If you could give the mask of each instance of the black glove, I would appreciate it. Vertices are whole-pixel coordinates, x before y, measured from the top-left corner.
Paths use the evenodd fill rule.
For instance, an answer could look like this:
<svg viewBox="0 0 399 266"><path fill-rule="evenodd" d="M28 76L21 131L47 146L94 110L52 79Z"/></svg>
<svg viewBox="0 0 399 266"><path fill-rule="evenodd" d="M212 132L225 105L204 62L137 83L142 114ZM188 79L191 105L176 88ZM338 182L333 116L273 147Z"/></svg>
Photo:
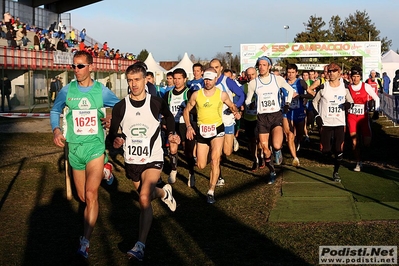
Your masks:
<svg viewBox="0 0 399 266"><path fill-rule="evenodd" d="M320 128L323 126L323 120L322 119L318 114L315 118L316 123L319 129Z"/></svg>
<svg viewBox="0 0 399 266"><path fill-rule="evenodd" d="M344 102L346 103L342 104L343 110L348 110L352 108L353 107L353 103L348 102Z"/></svg>
<svg viewBox="0 0 399 266"><path fill-rule="evenodd" d="M289 104L285 104L283 108L283 112L284 114L288 113L289 109Z"/></svg>
<svg viewBox="0 0 399 266"><path fill-rule="evenodd" d="M375 121L379 119L379 112L378 111L374 111L372 118L373 121Z"/></svg>

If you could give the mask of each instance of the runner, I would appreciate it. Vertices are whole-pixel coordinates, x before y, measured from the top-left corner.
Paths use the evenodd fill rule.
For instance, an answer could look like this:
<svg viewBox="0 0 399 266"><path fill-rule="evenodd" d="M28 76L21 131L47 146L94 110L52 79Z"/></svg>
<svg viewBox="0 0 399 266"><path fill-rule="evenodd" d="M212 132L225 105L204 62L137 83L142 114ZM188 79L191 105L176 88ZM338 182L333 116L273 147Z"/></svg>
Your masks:
<svg viewBox="0 0 399 266"><path fill-rule="evenodd" d="M361 81L362 74L362 70L359 66L352 67L350 74L353 83L349 87L350 93L354 101L354 106L349 110L347 119L349 131L352 141L353 146L352 147L355 157L357 163L354 169L354 171L360 172L362 167L360 147L359 148L358 142L362 138L364 147L370 147L372 132L371 132L369 115L367 105L370 98L372 98L375 102L375 111L373 112L378 112L380 104L380 100L373 87L366 83Z"/></svg>
<svg viewBox="0 0 399 266"><path fill-rule="evenodd" d="M240 108L243 103L245 99L245 95L243 91L237 84L234 80L223 75L223 67L220 60L215 58L210 61L210 66L216 70L217 76L216 87L227 93L229 97L231 102L233 102L233 92L237 98L236 104L235 102L237 108ZM223 109L223 119L225 134L223 148L223 154L227 156L231 155L233 151L234 138L235 134L235 119L228 106L224 104ZM217 186L222 186L226 183L222 176L219 176Z"/></svg>
<svg viewBox="0 0 399 266"><path fill-rule="evenodd" d="M173 115L169 110L166 103L159 97L150 95L145 91L146 77L146 69L142 66L133 64L127 68L125 72L131 93L115 105L112 114L111 126L109 133L109 140L113 143L113 147L117 149L123 145L124 151L125 167L126 177L132 181L139 194L140 211L139 230L138 240L132 249L127 252L129 257L134 257L140 261L144 259L144 253L145 245L149 231L151 227L153 216L153 212L151 201L156 198L160 198L165 202L172 212L176 210L176 202L173 197L172 192L172 188L168 183L162 188L155 187L160 176L163 166L163 153L160 134L160 123L159 118L161 114L165 117L168 133L169 142L178 144L180 140L179 136L174 134L175 125ZM118 135L119 128L121 128L122 134Z"/></svg>
<svg viewBox="0 0 399 266"><path fill-rule="evenodd" d="M256 95L254 93L251 103L244 109L244 113L243 117L245 126L245 134L248 139L248 149L250 153L251 159L253 160L253 164L251 170L255 172L258 168L264 168L265 166L262 149L259 144L258 135L256 131L257 121L257 107L256 103L257 103ZM245 81L246 80L249 82L257 77L257 73L255 67L250 67L245 71L246 75ZM244 89L244 93L248 93L248 83L243 84Z"/></svg>
<svg viewBox="0 0 399 266"><path fill-rule="evenodd" d="M193 153L194 148L195 144L195 140L186 140L186 128L183 117L183 111L187 104L188 100L193 92L193 91L185 86L187 77L185 70L181 68L178 68L173 71L174 88L166 93L163 98L168 104L170 110L174 116L176 128L176 133L180 138L182 142L183 147L187 161L189 173L188 180L188 187L195 187L195 182L194 169L195 163ZM178 153L178 144L174 143L170 143L170 151L169 155L172 169L168 179L168 183L172 184L176 182L177 169ZM194 124L193 119L192 118L190 124Z"/></svg>
<svg viewBox="0 0 399 266"><path fill-rule="evenodd" d="M285 134L288 147L293 158L292 165L296 167L300 166L300 162L297 156L297 150L299 150L300 144L303 138L304 133L305 121L306 114L303 101L303 97L305 97L305 93L307 89L307 83L302 79L297 78L298 72L298 67L294 64L288 64L286 68L287 78L287 83L291 85L294 91L294 97L291 102L290 109L286 114L283 114L283 129ZM285 90L282 91L285 93Z"/></svg>
<svg viewBox="0 0 399 266"><path fill-rule="evenodd" d="M227 93L220 90L215 86L217 78L217 71L213 68L208 68L204 74L205 88L194 92L190 98L187 106L184 110L183 115L187 130L187 139L192 140L197 136L197 165L199 169L204 169L207 164L209 150L211 153L211 168L209 189L207 193L207 202L211 204L215 203L215 199L214 192L219 175L220 167L220 161L222 153L225 133L222 117L222 112L223 104L227 104L235 119L240 119L240 115L237 108L230 99ZM196 106L197 112L198 128L196 129L191 125L190 112Z"/></svg>
<svg viewBox="0 0 399 266"><path fill-rule="evenodd" d="M283 112L287 112L293 96L294 91L290 85L286 82L284 78L280 76L276 76L270 72L272 65L272 60L265 56L263 56L257 59L256 67L259 72L259 76L255 79L249 82L248 87L248 91L245 102L248 107L251 103L254 92L257 96L257 127L259 138L264 154L266 165L270 172L268 184L273 184L275 180L276 176L274 165L271 159L272 153L269 146L273 147L276 164L282 164L282 156L281 151L283 140L282 118L281 103L281 88L287 89L287 97L286 104L283 108ZM270 138L271 144L269 145L269 140Z"/></svg>
<svg viewBox="0 0 399 266"><path fill-rule="evenodd" d="M98 189L103 177L111 184L113 179L112 172L112 165L107 163L108 159L105 152L105 143L104 132L100 121L105 118L106 114L101 111L101 107L113 107L119 100L113 92L100 83L91 79L90 74L92 70L93 58L90 53L83 51L79 51L74 54L72 66L76 79L64 87L57 96L53 107L50 112L50 122L54 135L53 142L58 146L63 148L65 146L64 141L68 143L69 152L68 156L72 171L74 182L79 199L86 204L84 214L84 234L80 238L80 247L77 253L88 259L89 244L90 238L97 220L99 210L98 195ZM65 138L60 128L60 117L66 105L69 111L66 114L67 130Z"/></svg>
<svg viewBox="0 0 399 266"><path fill-rule="evenodd" d="M328 81L318 87L316 95L313 101L316 122L320 130L320 149L323 154L329 154L332 149L331 145L334 145L334 163L333 180L336 182L342 182L338 172L343 156L343 150L346 126L345 117L345 111L351 108L353 104L353 100L350 93L341 77L341 70L340 66L334 63L330 63L327 68Z"/></svg>

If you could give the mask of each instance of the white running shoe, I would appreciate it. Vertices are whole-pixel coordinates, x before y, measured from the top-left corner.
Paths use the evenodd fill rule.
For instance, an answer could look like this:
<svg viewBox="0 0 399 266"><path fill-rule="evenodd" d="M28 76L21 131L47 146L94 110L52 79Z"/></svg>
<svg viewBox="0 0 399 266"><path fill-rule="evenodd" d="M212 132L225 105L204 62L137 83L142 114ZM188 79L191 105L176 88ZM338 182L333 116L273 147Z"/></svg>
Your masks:
<svg viewBox="0 0 399 266"><path fill-rule="evenodd" d="M188 187L192 187L191 188L195 187L195 175L193 174L189 174L188 181Z"/></svg>
<svg viewBox="0 0 399 266"><path fill-rule="evenodd" d="M169 177L168 178L168 183L171 184L175 183L176 181L177 170L172 170L170 173Z"/></svg>
<svg viewBox="0 0 399 266"><path fill-rule="evenodd" d="M292 166L297 167L301 166L300 165L299 159L297 158L298 157L294 158L292 162Z"/></svg>
<svg viewBox="0 0 399 266"><path fill-rule="evenodd" d="M359 172L360 172L362 167L362 163L361 162L357 162L356 167L355 166L354 171Z"/></svg>
<svg viewBox="0 0 399 266"><path fill-rule="evenodd" d="M216 182L216 187L220 187L225 185L225 180L221 177L219 177L217 183Z"/></svg>
<svg viewBox="0 0 399 266"><path fill-rule="evenodd" d="M238 151L239 149L239 143L236 138L237 137L234 137L233 142L233 148L234 152Z"/></svg>
<svg viewBox="0 0 399 266"><path fill-rule="evenodd" d="M165 197L160 199L170 208L170 210L174 212L176 209L176 202L174 198L173 199L172 191L172 187L168 184L167 184L162 188L165 192Z"/></svg>

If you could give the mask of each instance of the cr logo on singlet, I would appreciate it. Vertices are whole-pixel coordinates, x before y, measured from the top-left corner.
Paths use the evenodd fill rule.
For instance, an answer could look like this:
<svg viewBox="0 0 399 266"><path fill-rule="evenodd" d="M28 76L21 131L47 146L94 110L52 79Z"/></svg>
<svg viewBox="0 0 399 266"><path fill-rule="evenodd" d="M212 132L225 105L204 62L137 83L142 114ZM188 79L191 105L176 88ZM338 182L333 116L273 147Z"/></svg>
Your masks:
<svg viewBox="0 0 399 266"><path fill-rule="evenodd" d="M146 136L147 130L146 128L142 127L135 127L131 129L131 132L132 136L136 136L134 137L141 136Z"/></svg>

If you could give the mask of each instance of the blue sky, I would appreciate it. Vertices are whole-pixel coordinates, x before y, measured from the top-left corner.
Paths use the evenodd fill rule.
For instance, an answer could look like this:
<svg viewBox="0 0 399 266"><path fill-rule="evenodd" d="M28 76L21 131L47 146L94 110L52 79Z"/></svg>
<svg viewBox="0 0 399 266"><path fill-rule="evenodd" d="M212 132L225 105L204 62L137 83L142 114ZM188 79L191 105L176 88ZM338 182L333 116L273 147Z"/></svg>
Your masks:
<svg viewBox="0 0 399 266"><path fill-rule="evenodd" d="M219 52L232 52L233 56L239 54L240 44L249 43L270 43L279 42L292 41L296 34L305 30L303 23L307 22L310 16L322 17L327 25L332 15L339 15L342 20L358 10L367 12L371 20L381 32L379 37L387 37L392 40L391 49L395 51L399 48L398 20L399 0L361 1L320 1L306 0L300 1L288 0L282 1L228 0L203 0L199 1L179 0L168 1L164 0L148 0L144 1L128 0L105 0L70 12L72 16L72 26L78 29L86 28L88 35L102 43L106 40L111 48L119 49L123 52L130 52L137 54L143 49L148 49L157 61L176 60L187 53L201 59L211 59ZM289 29L285 30L283 25L288 25Z"/></svg>

